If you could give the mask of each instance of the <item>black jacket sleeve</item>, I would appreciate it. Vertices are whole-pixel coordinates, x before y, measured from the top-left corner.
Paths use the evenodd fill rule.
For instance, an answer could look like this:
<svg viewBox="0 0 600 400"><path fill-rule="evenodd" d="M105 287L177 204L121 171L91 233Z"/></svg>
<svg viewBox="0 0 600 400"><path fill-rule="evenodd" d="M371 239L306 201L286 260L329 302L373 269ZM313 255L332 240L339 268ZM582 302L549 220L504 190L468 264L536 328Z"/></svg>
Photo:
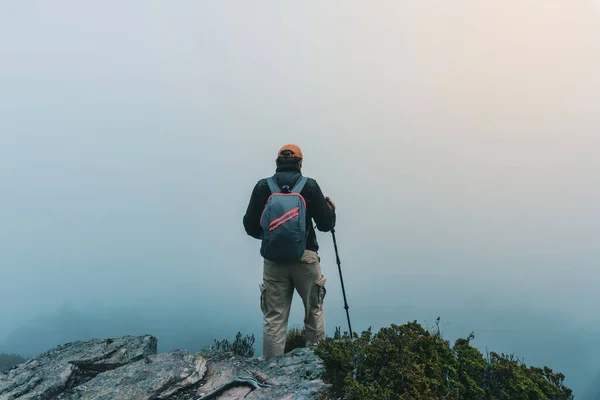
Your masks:
<svg viewBox="0 0 600 400"><path fill-rule="evenodd" d="M335 227L336 217L335 211L330 208L321 189L316 180L312 179L311 192L311 204L309 205L312 216L316 224L317 229L322 232L329 232Z"/></svg>
<svg viewBox="0 0 600 400"><path fill-rule="evenodd" d="M263 195L262 180L254 186L246 212L243 218L243 223L246 233L250 236L257 239L262 239L262 229L260 225L260 218L263 211L266 200Z"/></svg>

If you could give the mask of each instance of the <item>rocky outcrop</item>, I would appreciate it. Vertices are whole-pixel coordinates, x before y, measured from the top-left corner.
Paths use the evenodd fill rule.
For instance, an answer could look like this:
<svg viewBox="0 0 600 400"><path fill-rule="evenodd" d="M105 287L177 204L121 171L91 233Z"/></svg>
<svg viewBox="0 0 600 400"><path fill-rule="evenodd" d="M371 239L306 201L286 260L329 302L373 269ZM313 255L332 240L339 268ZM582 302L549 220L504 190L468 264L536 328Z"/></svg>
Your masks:
<svg viewBox="0 0 600 400"><path fill-rule="evenodd" d="M58 347L0 374L0 400L26 399L37 400L156 400L261 399L302 400L317 399L328 391L329 386L322 381L323 367L321 360L308 348L297 349L268 363L255 358L238 357L209 348L194 354L178 350L165 353L157 353L157 340L154 336L126 337L121 338L69 343Z"/></svg>
<svg viewBox="0 0 600 400"><path fill-rule="evenodd" d="M157 351L157 339L151 336L125 337L118 339L96 340L85 342L75 342L59 346L0 375L0 400L27 399L43 400L50 399L56 399L60 394L94 378L101 373L122 367L141 360Z"/></svg>

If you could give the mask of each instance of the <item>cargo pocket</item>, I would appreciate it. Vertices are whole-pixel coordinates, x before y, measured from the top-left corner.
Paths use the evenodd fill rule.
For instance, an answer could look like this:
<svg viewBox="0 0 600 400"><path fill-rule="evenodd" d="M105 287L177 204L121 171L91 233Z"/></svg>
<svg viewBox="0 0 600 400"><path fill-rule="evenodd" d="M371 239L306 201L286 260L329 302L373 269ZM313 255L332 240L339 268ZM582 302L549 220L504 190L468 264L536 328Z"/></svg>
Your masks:
<svg viewBox="0 0 600 400"><path fill-rule="evenodd" d="M320 258L316 252L309 250L305 250L305 251L301 259L300 258L300 263L307 264L312 264L316 263L320 261Z"/></svg>
<svg viewBox="0 0 600 400"><path fill-rule="evenodd" d="M262 313L265 314L267 313L266 301L265 294L266 290L266 286L264 284L260 284L259 286L260 290L260 305Z"/></svg>
<svg viewBox="0 0 600 400"><path fill-rule="evenodd" d="M315 305L319 308L321 308L323 304L325 296L326 296L326 291L325 284L327 280L326 276L322 275L320 279L315 282L316 286L316 301Z"/></svg>

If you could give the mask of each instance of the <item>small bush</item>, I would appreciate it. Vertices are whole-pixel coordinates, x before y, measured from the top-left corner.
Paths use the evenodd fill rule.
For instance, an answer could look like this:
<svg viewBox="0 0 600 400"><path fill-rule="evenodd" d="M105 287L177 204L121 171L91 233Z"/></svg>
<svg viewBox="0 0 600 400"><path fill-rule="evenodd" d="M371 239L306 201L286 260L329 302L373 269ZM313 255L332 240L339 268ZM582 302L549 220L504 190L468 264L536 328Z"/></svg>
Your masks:
<svg viewBox="0 0 600 400"><path fill-rule="evenodd" d="M220 351L227 352L231 352L235 355L243 357L253 357L255 352L254 345L255 339L253 334L242 337L241 332L238 332L233 343L231 343L226 339L219 341L215 340L215 348Z"/></svg>
<svg viewBox="0 0 600 400"><path fill-rule="evenodd" d="M284 352L286 353L292 351L293 349L306 347L305 329L303 328L293 327L295 328L290 329L287 335L285 348Z"/></svg>
<svg viewBox="0 0 600 400"><path fill-rule="evenodd" d="M573 400L572 391L563 385L564 375L554 372L548 367L541 368L529 367L512 356L490 353L486 360L480 351L469 344L474 337L473 332L466 338L460 338L452 345L441 337L438 318L436 325L438 329L430 332L415 321L402 325L391 324L373 335L370 328L352 340L346 332L343 336L338 328L333 338L327 338L317 346L316 353L324 361L325 379L333 385L334 394L349 399L372 400L379 399L419 400L440 399L456 400L463 399L482 400L486 399L503 400L521 399L536 400Z"/></svg>

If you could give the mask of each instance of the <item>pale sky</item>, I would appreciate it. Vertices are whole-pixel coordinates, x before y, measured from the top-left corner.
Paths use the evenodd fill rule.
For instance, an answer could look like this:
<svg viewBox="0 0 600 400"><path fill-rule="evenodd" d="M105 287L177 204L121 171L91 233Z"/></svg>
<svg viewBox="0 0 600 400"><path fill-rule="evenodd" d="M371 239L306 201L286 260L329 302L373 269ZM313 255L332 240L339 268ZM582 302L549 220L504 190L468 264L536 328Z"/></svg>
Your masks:
<svg viewBox="0 0 600 400"><path fill-rule="evenodd" d="M414 320L431 323L438 315L448 322L447 335L451 340L475 330L475 346L519 355L534 365L546 364L563 373L581 399L600 374L600 319L597 308L600 303L600 224L600 5L593 1L531 0L426 2L390 1L336 1L293 4L280 2L108 1L93 3L59 0L2 2L0 11L0 213L0 351L36 352L66 341L104 335L155 333L165 348L203 346L240 330L260 336L261 322L258 287L262 276L259 242L246 236L241 221L255 181L272 173L277 149L287 142L297 143L305 152L304 173L315 178L339 208L337 233L353 327L358 330ZM330 235L319 233L323 271L329 278L325 309L329 334L346 320ZM291 324L301 324L303 311L296 296Z"/></svg>

